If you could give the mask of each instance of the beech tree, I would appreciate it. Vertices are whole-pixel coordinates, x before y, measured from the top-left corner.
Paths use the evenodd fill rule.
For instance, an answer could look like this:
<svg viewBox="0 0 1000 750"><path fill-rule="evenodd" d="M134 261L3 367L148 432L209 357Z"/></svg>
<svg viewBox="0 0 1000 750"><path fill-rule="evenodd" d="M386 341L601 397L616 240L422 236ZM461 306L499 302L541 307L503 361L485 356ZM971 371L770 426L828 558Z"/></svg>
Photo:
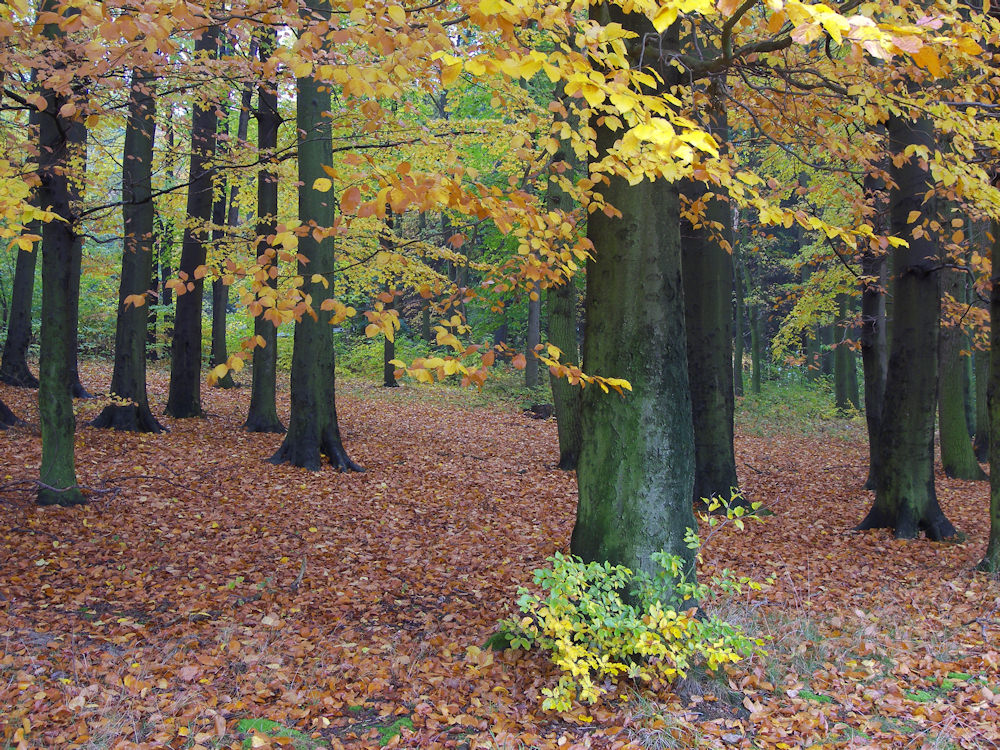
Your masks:
<svg viewBox="0 0 1000 750"><path fill-rule="evenodd" d="M164 428L153 415L148 404L146 385L146 351L149 308L146 297L153 268L154 220L154 205L152 195L152 163L156 122L154 90L155 76L147 71L135 70L133 74L122 164L122 200L124 243L116 329L114 368L111 383L111 394L121 402L110 403L91 424L96 427L130 431L159 433Z"/></svg>
<svg viewBox="0 0 1000 750"><path fill-rule="evenodd" d="M332 327L322 312L323 306L314 303L327 297L335 272L333 239L328 230L333 226L334 207L331 195L317 189L317 181L330 182L322 166L332 164L331 125L327 116L331 103L330 84L311 75L297 79L296 114L299 188L299 220L309 232L298 239L298 272L303 280L300 292L307 308L296 321L290 380L291 414L287 432L281 445L270 461L274 463L289 463L312 470L320 469L323 455L336 469L360 471L361 467L349 458L342 441L335 404L335 358ZM307 6L310 22L315 23L329 22L331 10L329 0L312 0Z"/></svg>
<svg viewBox="0 0 1000 750"><path fill-rule="evenodd" d="M166 413L175 418L202 417L201 395L202 307L207 242L209 238L207 226L212 216L214 170L211 163L216 151L218 118L215 106L212 102L196 103L192 106L191 148L187 202L188 223L184 230L178 274L181 282L175 286L176 300L171 357L170 381ZM214 56L217 52L219 41L219 26L210 22L194 45L196 55Z"/></svg>

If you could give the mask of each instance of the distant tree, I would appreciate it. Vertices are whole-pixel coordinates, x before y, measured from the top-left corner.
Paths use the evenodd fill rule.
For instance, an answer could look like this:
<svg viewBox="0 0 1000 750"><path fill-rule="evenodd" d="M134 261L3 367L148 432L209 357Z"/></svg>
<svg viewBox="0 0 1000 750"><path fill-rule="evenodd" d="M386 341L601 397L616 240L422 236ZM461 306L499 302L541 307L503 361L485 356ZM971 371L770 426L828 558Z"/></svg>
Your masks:
<svg viewBox="0 0 1000 750"><path fill-rule="evenodd" d="M218 119L215 105L201 106L196 102L192 108L191 149L187 203L187 225L184 231L180 261L178 271L185 286L183 294L177 294L171 357L171 369L166 413L173 418L202 417L201 397L202 307L204 281L198 270L205 265L208 234L206 228L212 217L214 170L211 163L216 151ZM210 24L194 44L195 55L216 56L218 47L219 26Z"/></svg>
<svg viewBox="0 0 1000 750"><path fill-rule="evenodd" d="M152 414L148 403L146 385L146 350L150 300L146 296L153 266L154 226L154 206L152 196L152 176L153 148L156 124L154 91L155 75L144 71L134 71L131 89L122 164L122 206L125 237L119 293L114 362L111 391L116 398L125 401L108 404L91 424L96 427L130 431L159 433L164 429Z"/></svg>
<svg viewBox="0 0 1000 750"><path fill-rule="evenodd" d="M1000 569L1000 326L995 322L1000 321L1000 263L991 270L991 287L989 304L991 325L989 339L989 364L988 402L990 435L989 446L990 472L990 528L988 545L983 558L978 565L979 570L997 573ZM1000 220L994 220L992 224L992 249L994 257L1000 257Z"/></svg>

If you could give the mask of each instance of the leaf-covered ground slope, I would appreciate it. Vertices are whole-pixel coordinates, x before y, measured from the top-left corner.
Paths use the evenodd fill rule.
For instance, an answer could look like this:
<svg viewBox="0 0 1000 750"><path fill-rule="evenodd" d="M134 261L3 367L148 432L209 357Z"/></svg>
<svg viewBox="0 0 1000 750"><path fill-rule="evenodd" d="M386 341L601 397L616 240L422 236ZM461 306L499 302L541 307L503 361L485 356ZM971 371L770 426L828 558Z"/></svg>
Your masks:
<svg viewBox="0 0 1000 750"><path fill-rule="evenodd" d="M709 540L706 565L775 579L773 586L751 598L717 604L751 631L773 637L768 657L740 666L703 690L629 687L598 704L558 716L541 712L539 691L557 678L542 656L480 649L499 619L509 614L517 590L555 550L566 550L574 515L574 476L556 470L555 425L453 390L386 389L350 382L341 386L340 417L349 454L368 469L362 474L313 473L265 463L282 438L240 432L249 390L205 390L206 420L168 421L170 434L149 437L79 428L77 446L79 482L97 491L85 508L34 507L29 481L37 477L40 453L34 392L0 387L0 397L29 423L0 434L0 706L0 746L5 747L438 747L842 747L994 747L1000 740L1000 588L996 579L971 572L985 545L987 484L938 479L942 506L968 539L960 545L894 541L887 532L850 532L867 510L863 442L787 430L769 438L741 435L736 446L744 488L776 514L740 533L728 526ZM166 400L166 379L154 373L149 398L158 409ZM86 371L88 386L108 381L105 367ZM100 410L98 404L78 402L81 424ZM278 407L287 419L287 393Z"/></svg>

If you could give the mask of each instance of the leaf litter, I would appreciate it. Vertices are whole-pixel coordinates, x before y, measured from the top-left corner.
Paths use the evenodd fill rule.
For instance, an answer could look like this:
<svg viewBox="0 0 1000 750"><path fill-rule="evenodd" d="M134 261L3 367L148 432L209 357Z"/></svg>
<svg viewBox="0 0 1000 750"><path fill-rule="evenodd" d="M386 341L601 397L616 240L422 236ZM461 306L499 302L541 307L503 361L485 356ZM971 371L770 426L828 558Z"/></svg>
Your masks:
<svg viewBox="0 0 1000 750"><path fill-rule="evenodd" d="M575 479L554 468L558 454L554 425L458 389L380 388L357 381L341 381L338 408L348 453L367 469L363 474L314 473L265 463L282 437L244 433L247 390L204 389L205 420L165 420L172 432L159 436L109 432L84 426L101 404L78 401L77 467L80 485L100 489L83 508L36 508L29 490L41 460L34 392L0 386L0 397L29 423L0 433L0 539L0 737L7 747L341 748L414 747L428 748L825 747L978 748L1000 745L1000 587L996 578L972 570L986 546L988 485L936 477L942 508L967 537L959 543L895 541L887 531L852 532L871 502L864 489L866 450L862 432L819 438L789 430L767 437L738 434L737 457L744 492L775 513L762 524L717 532L706 549L702 577L725 568L773 582L766 590L709 604L749 630L769 637L769 655L707 677L696 691L657 684L624 686L597 704L554 715L541 710L540 690L556 682L556 670L537 654L483 648L497 621L511 613L517 590L557 549L566 553L575 511ZM166 374L153 371L149 391L154 410L165 402ZM107 365L83 366L90 383L109 380ZM279 392L279 411L287 421L287 391Z"/></svg>

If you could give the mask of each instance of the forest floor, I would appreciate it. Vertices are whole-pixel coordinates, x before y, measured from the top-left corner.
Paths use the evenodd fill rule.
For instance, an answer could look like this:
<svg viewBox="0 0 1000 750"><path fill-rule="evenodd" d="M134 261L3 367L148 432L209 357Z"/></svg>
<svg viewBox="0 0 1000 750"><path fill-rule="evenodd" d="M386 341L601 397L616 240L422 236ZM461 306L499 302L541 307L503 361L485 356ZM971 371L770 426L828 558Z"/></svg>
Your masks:
<svg viewBox="0 0 1000 750"><path fill-rule="evenodd" d="M270 747L569 748L812 747L985 748L1000 744L1000 582L972 569L983 553L987 530L987 484L937 478L941 506L968 538L960 544L895 541L887 531L854 532L872 498L863 489L867 448L856 424L808 430L792 424L739 432L736 452L744 490L776 514L740 533L729 525L710 540L702 577L723 567L775 582L764 591L715 605L750 631L771 638L768 655L732 668L700 702L680 699L668 686L626 686L596 704L558 715L541 711L540 690L558 679L543 654L480 649L500 619L511 614L516 593L555 550L566 551L574 517L574 476L552 468L557 458L555 424L457 389L380 388L354 380L339 385L338 410L348 452L368 470L363 474L314 473L265 463L282 438L241 432L249 390L203 390L207 419L175 421L164 436L114 433L83 426L100 404L78 401L77 465L81 485L108 490L81 508L36 508L30 491L41 457L34 392L0 386L0 397L29 423L0 434L0 747ZM159 413L166 399L166 377L153 372L149 399ZM84 381L96 390L111 377L106 366L85 365ZM279 412L288 418L287 393L281 393Z"/></svg>

